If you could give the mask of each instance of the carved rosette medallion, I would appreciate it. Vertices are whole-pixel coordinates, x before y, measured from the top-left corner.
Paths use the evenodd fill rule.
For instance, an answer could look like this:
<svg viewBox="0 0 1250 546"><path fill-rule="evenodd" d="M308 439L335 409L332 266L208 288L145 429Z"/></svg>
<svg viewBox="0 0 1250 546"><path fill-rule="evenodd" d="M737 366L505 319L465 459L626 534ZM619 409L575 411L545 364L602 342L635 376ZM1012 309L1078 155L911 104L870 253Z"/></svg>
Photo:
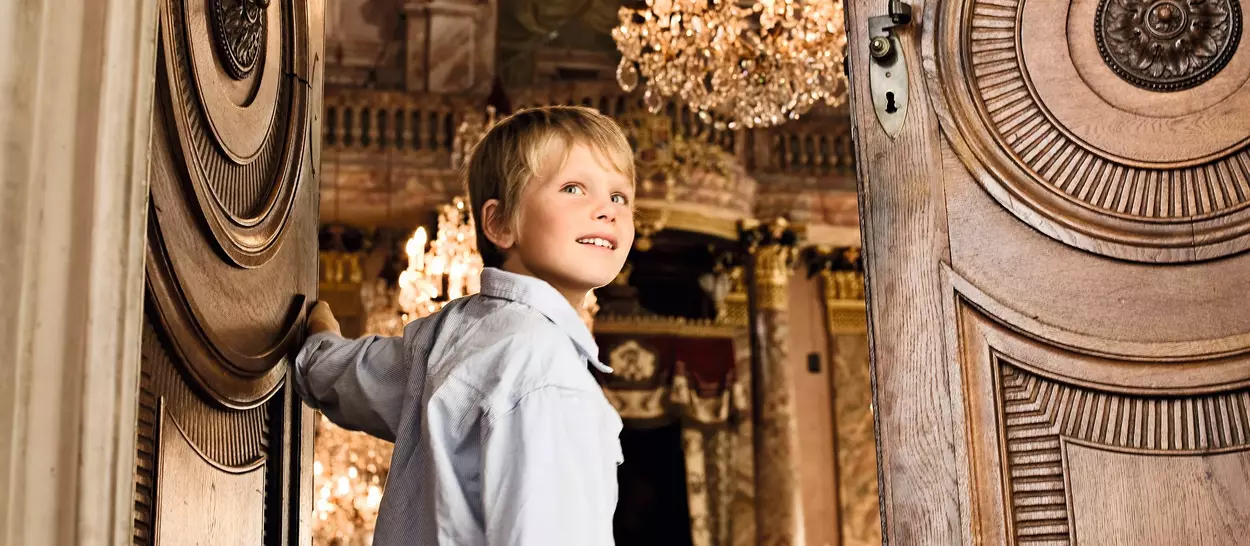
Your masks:
<svg viewBox="0 0 1250 546"><path fill-rule="evenodd" d="M266 29L266 11L271 0L212 0L213 37L221 56L222 63L228 73L235 79L244 79L252 73L263 51Z"/></svg>
<svg viewBox="0 0 1250 546"><path fill-rule="evenodd" d="M993 199L1019 220L1065 244L1104 256L1150 263L1185 263L1227 256L1250 248L1250 128L1235 115L1250 106L1250 87L1236 84L1250 79L1250 63L1232 61L1241 33L1241 9L1235 0L1071 0L966 0L942 4L939 30L931 33L939 76L928 84L938 100L939 118L960 159ZM1072 20L1056 19L1054 13L1062 8ZM1088 33L1090 18L1096 20L1096 38ZM1126 78L1149 91L1125 85ZM1213 77L1221 84L1200 85ZM1165 95L1148 90L1178 91Z"/></svg>
<svg viewBox="0 0 1250 546"><path fill-rule="evenodd" d="M1095 34L1102 58L1117 75L1136 86L1155 91L1173 91L1191 88L1211 78L1225 66L1237 48L1242 28L1240 4L1231 0L1100 0L1095 21Z"/></svg>

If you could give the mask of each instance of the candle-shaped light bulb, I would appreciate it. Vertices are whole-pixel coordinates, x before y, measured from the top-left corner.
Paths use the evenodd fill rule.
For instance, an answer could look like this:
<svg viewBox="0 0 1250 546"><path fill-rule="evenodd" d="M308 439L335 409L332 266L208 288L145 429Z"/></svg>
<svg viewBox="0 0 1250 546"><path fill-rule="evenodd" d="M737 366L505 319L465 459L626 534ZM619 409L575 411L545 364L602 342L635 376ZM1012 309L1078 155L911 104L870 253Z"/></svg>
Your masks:
<svg viewBox="0 0 1250 546"><path fill-rule="evenodd" d="M422 252L427 239L427 235L424 227L418 227L413 236L408 240L406 247L406 251L410 258Z"/></svg>
<svg viewBox="0 0 1250 546"><path fill-rule="evenodd" d="M448 291L448 300L456 299L464 295L463 290L464 281L463 276L465 268L465 263L460 259L454 259L450 264L449 268Z"/></svg>
<svg viewBox="0 0 1250 546"><path fill-rule="evenodd" d="M424 270L424 261L425 247L427 240L427 234L424 227L418 227L414 235L408 242L406 250L409 257L409 267L418 270Z"/></svg>

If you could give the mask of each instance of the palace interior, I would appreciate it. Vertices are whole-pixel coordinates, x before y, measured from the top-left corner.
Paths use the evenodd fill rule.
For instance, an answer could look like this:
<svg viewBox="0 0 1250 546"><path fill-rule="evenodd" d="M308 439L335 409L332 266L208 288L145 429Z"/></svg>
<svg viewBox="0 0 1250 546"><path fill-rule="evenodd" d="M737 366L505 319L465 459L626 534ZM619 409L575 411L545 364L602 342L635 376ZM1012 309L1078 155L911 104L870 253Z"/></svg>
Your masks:
<svg viewBox="0 0 1250 546"><path fill-rule="evenodd" d="M330 302L348 335L395 332L416 303L401 309L400 277L450 267L430 264L464 253L452 240L473 241L466 215L453 207L462 193L456 167L493 117L524 107L559 104L594 106L627 128L639 168L637 242L618 281L596 292L596 309L586 311L604 362L618 371L600 382L626 423L615 535L621 545L723 545L756 543L755 521L776 507L796 542L821 546L872 544L881 542L853 152L847 108L822 104L800 119L769 128L731 130L674 99L650 109L641 89L625 92L616 74L621 57L611 36L621 4L616 0L506 0L494 3L330 0L326 15L326 58L320 180L320 297ZM322 419L317 428L314 539L354 545L370 532L390 452L388 444L344 431ZM783 439L754 450L750 404L749 313L758 314L765 354L776 362L768 387L786 391L761 416ZM759 261L777 269L756 276L760 302L748 308L744 253L772 253ZM788 240L748 246L749 230L770 231L775 218L785 218ZM763 484L772 503L757 502L756 460L787 476ZM424 257L411 261L406 248L418 225L425 229ZM441 236L448 248L433 249Z"/></svg>
<svg viewBox="0 0 1250 546"><path fill-rule="evenodd" d="M346 335L387 334L477 289L481 262L458 174L466 155L495 121L523 107L560 104L590 106L615 119L631 141L638 170L634 245L623 271L580 310L613 374L594 375L624 423L614 537L623 546L1245 545L1250 532L1250 64L1240 0L24 0L0 4L0 349L0 546L358 546L370 544L389 466L390 444L334 426L300 401L288 372L314 300L329 301Z"/></svg>

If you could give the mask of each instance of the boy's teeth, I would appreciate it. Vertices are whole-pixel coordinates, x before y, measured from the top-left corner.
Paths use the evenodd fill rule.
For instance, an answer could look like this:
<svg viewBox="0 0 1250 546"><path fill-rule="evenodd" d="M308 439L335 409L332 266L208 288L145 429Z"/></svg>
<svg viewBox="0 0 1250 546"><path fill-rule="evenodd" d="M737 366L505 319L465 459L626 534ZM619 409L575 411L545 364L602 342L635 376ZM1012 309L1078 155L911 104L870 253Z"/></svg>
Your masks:
<svg viewBox="0 0 1250 546"><path fill-rule="evenodd" d="M611 249L612 247L611 243L603 239L599 238L587 238L578 240L579 243L586 244L591 244L602 247Z"/></svg>

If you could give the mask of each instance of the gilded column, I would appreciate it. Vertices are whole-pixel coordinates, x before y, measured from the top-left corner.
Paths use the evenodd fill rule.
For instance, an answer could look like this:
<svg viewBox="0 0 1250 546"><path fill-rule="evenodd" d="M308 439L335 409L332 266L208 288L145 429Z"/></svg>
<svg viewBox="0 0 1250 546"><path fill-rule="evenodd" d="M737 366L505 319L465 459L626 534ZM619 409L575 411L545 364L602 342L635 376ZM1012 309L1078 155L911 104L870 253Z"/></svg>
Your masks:
<svg viewBox="0 0 1250 546"><path fill-rule="evenodd" d="M743 237L751 256L756 323L752 329L759 338L752 371L754 438L757 537L759 546L805 546L798 473L800 458L795 412L794 387L787 365L788 347L788 287L797 255L796 237L782 218L767 225L744 226Z"/></svg>

